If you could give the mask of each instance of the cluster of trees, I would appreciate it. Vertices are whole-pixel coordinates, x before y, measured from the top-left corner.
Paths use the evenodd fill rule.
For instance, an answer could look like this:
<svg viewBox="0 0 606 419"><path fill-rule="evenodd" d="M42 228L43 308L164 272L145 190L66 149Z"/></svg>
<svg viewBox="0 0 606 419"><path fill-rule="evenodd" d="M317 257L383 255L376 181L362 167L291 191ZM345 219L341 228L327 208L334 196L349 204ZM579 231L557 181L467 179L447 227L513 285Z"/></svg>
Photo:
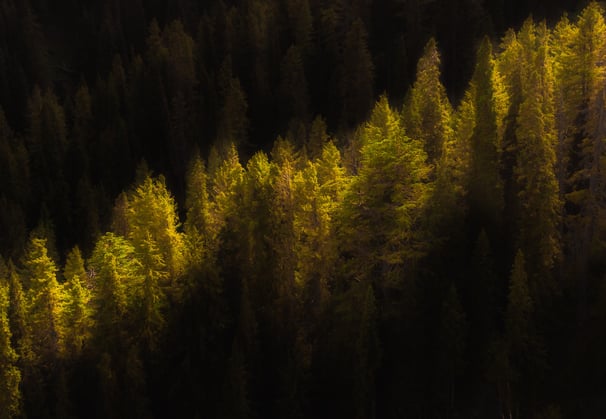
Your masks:
<svg viewBox="0 0 606 419"><path fill-rule="evenodd" d="M501 33L506 24L527 15L528 6L499 0L357 1L351 5L339 0L248 0L244 1L140 0L126 2L97 0L75 2L71 0L0 0L0 175L3 180L0 195L0 230L7 232L0 239L0 252L16 257L23 248L27 234L42 219L53 220L57 231L57 245L63 255L76 243L90 253L94 240L109 224L113 198L133 181L132 169L143 157L153 170L164 175L181 208L185 198L185 164L196 145L206 156L213 142L236 142L242 155L248 159L258 149L269 151L277 134L288 135L300 148L316 115L323 115L329 128L340 140L366 118L379 92L387 91L393 104L400 104L414 77L416 62L430 34L435 34L447 58L445 78L454 97L460 96L473 69L474 43L482 33ZM551 1L548 9L554 13L565 6L576 7L573 0ZM534 10L542 16L547 10L539 0Z"/></svg>
<svg viewBox="0 0 606 419"><path fill-rule="evenodd" d="M343 34L342 60L362 67L334 75L331 85L340 98L333 130L323 117L311 118L313 95L307 96L304 61L309 23L300 9L291 12L294 43L284 53L279 82L285 135L278 137L269 153L259 151L246 158L249 117L264 104L249 102L236 68L245 57L220 56L220 73L201 72L200 50L216 60L206 30L219 35L225 52L232 41L209 20L195 43L179 22L150 26L144 56L135 56L126 69L117 55L107 78L99 78L92 95L85 81L63 105L51 89L33 88L26 105L25 131L18 129L14 117L0 112L1 231L0 258L0 417L405 417L523 417L550 418L596 416L603 412L606 336L604 328L606 227L605 176L606 25L602 6L592 2L574 19L563 18L553 27L528 19L518 31L508 30L497 47L486 37L478 47L472 77L459 104L453 106L441 81L440 56L436 41L426 43L412 86L401 105L384 95L374 102L370 52L364 45L366 21L353 19ZM244 10L255 15L246 42L268 41L266 3L251 1ZM272 48L252 49L254 89L274 89L265 77ZM187 168L181 163L191 156L207 110L215 122L215 145L194 153ZM168 169L168 178L153 175L145 162L130 173L140 155L151 156L152 166ZM224 28L240 22L238 8L221 11ZM199 87L208 79L217 80L216 95ZM146 136L165 136L169 141L138 142ZM288 2L302 8L306 1Z"/></svg>

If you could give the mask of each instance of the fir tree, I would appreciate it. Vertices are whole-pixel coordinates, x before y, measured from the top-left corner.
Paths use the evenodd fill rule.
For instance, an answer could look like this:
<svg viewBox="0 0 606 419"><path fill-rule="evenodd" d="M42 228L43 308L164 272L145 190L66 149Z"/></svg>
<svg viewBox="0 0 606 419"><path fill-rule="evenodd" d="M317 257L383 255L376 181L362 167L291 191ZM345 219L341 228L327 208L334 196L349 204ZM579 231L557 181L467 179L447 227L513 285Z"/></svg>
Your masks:
<svg viewBox="0 0 606 419"><path fill-rule="evenodd" d="M2 408L0 411L0 418L7 419L19 417L21 410L21 395L20 391L21 373L17 366L17 362L18 356L12 346L12 337L8 315L9 305L9 292L7 284L2 280L0 283L0 405Z"/></svg>

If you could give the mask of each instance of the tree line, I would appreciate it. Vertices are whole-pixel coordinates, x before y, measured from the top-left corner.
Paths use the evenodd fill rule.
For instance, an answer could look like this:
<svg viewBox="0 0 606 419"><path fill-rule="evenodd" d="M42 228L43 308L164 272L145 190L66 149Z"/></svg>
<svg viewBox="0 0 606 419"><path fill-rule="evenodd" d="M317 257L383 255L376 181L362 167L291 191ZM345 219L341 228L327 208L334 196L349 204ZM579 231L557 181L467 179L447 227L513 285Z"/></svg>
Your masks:
<svg viewBox="0 0 606 419"><path fill-rule="evenodd" d="M343 95L344 129L331 130L325 118L299 114L306 99L298 45L288 49L284 59L284 110L295 115L269 151L250 152L245 143L250 105L228 55L222 65L215 145L196 152L188 115L197 78L191 39L178 22L150 26L145 57L134 59L128 72L117 57L107 79L101 79L93 96L83 81L72 100L73 122L65 123L66 110L52 90L34 89L28 102L27 135L13 130L2 113L0 127L3 225L0 271L0 407L0 417L359 417L579 417L599 414L604 391L604 236L604 120L606 28L602 6L592 2L575 18L564 17L552 27L528 18L519 30L508 30L497 45L486 37L478 46L471 80L455 107L442 84L439 45L430 39L418 61L414 82L400 104L384 94L376 101L365 83L371 71L351 71L353 89L340 77L334 79ZM165 122L168 148L154 150L183 174L155 175L143 160L134 174L132 120L151 132ZM364 23L351 23L343 56L365 67ZM139 94L152 104L139 116L131 100ZM130 185L121 192L120 181L130 178ZM39 201L31 216L23 211ZM362 102L374 103L368 115ZM27 223L40 213L34 229ZM164 88L175 93L168 103Z"/></svg>

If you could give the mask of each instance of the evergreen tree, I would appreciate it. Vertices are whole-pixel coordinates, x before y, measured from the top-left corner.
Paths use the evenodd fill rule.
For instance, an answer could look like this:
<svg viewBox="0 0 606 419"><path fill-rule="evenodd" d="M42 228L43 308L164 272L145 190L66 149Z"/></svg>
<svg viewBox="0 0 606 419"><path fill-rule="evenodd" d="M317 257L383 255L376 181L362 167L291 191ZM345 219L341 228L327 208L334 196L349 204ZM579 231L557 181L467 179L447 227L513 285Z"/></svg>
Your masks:
<svg viewBox="0 0 606 419"><path fill-rule="evenodd" d="M98 240L89 263L93 274L93 292L91 298L91 303L95 314L94 318L95 322L94 334L96 346L100 353L108 352L108 356L118 352L128 344L129 339L126 330L132 320L132 305L136 302L135 293L139 288L141 283L141 265L137 257L134 246L125 238L107 232Z"/></svg>
<svg viewBox="0 0 606 419"><path fill-rule="evenodd" d="M126 215L129 227L128 236L140 254L144 254L145 242L151 240L155 242L166 265L166 272L162 275L169 283L175 285L184 270L184 246L182 234L177 230L179 223L176 206L174 199L167 190L163 176L155 180L148 176L142 183L136 187L129 201Z"/></svg>
<svg viewBox="0 0 606 419"><path fill-rule="evenodd" d="M64 352L64 331L61 326L61 318L62 314L60 290L56 277L57 269L55 263L48 255L46 244L46 239L32 238L28 244L23 262L24 271L23 276L25 281L26 317L28 325L29 343L21 337L21 343L27 343L32 351L24 357L23 382L23 393L28 415L39 416L53 408L51 397L50 386L57 371L57 360Z"/></svg>
<svg viewBox="0 0 606 419"><path fill-rule="evenodd" d="M556 133L553 94L554 82L548 50L548 32L544 24L536 28L526 25L526 31L520 34L522 44L529 59L521 70L522 88L525 97L519 108L516 134L518 141L517 159L514 171L519 186L520 212L519 226L520 230L519 245L526 256L531 275L536 275L545 279L560 254L560 207L559 190L555 174L556 158Z"/></svg>
<svg viewBox="0 0 606 419"><path fill-rule="evenodd" d="M535 310L529 287L524 254L518 250L512 268L509 286L508 303L505 318L506 335L511 366L513 374L512 391L513 401L512 406L516 410L520 409L520 405L529 405L536 396L536 384L541 378L544 367L543 355L535 328Z"/></svg>
<svg viewBox="0 0 606 419"><path fill-rule="evenodd" d="M451 120L452 109L447 97L445 89L440 80L440 58L435 40L432 38L425 47L423 55L418 62L416 80L413 86L404 109L404 124L407 135L423 142L424 148L431 163L438 161L442 155L444 147L452 135Z"/></svg>
<svg viewBox="0 0 606 419"><path fill-rule="evenodd" d="M247 143L248 137L249 120L247 115L248 111L247 97L238 78L232 76L231 59L227 59L224 63L221 69L220 80L218 81L221 106L218 114L217 125L217 140L216 144L226 151L231 143L238 145Z"/></svg>
<svg viewBox="0 0 606 419"><path fill-rule="evenodd" d="M48 255L45 239L33 238L28 245L24 261L24 276L28 285L26 289L28 319L31 326L33 350L40 361L47 362L51 361L63 352L63 331L60 320L61 315L60 292L56 277L57 268L54 261Z"/></svg>
<svg viewBox="0 0 606 419"><path fill-rule="evenodd" d="M211 182L211 194L212 200L211 211L213 223L211 237L217 237L227 220L237 213L238 207L239 192L243 181L244 169L240 163L236 148L233 144L227 148L227 152L224 159L220 162L216 170L211 170L210 157L209 158L209 171L212 177Z"/></svg>
<svg viewBox="0 0 606 419"><path fill-rule="evenodd" d="M308 139L306 145L306 150L309 158L313 159L319 156L325 143L330 139L327 133L327 127L325 119L320 116L316 116L312 122L309 131Z"/></svg>
<svg viewBox="0 0 606 419"><path fill-rule="evenodd" d="M32 362L33 357L30 325L27 321L27 306L21 280L16 268L10 260L7 266L8 270L9 304L8 311L9 327L11 331L12 338L11 345L17 352L19 363L19 368L23 371L25 366Z"/></svg>
<svg viewBox="0 0 606 419"><path fill-rule="evenodd" d="M168 274L167 267L160 250L149 232L144 240L139 244L138 255L142 266L143 274L142 290L139 292L140 310L140 329L142 336L142 340L147 350L155 350L157 346L165 321L163 313L163 309L166 304L166 297L161 288L162 281L165 281Z"/></svg>
<svg viewBox="0 0 606 419"><path fill-rule="evenodd" d="M369 120L363 130L363 145L361 151L361 167L358 175L353 178L345 195L340 216L339 238L342 242L342 252L347 256L346 265L357 278L375 278L377 272L388 272L395 266L416 260L425 252L424 232L420 227L421 217L432 186L427 180L429 168L426 164L426 155L419 141L405 136L397 114L390 107L384 95L376 104Z"/></svg>
<svg viewBox="0 0 606 419"><path fill-rule="evenodd" d="M374 67L367 43L367 34L363 22L357 18L351 25L345 37L343 48L343 57L338 70L339 77L338 82L339 96L341 108L340 119L340 127L345 128L350 128L358 124L366 118L371 107L374 96Z"/></svg>
<svg viewBox="0 0 606 419"><path fill-rule="evenodd" d="M8 419L19 416L21 412L21 396L20 391L21 373L17 366L17 362L18 356L12 346L12 334L10 328L10 323L8 314L9 308L9 289L3 278L0 282L0 405L2 408L0 411L0 418L4 419Z"/></svg>
<svg viewBox="0 0 606 419"><path fill-rule="evenodd" d="M524 254L520 251L518 251L515 258L511 274L509 289L507 310L505 315L507 335L513 351L522 356L529 348L531 344L532 335L531 328L533 313L533 302L531 297L525 265L526 264Z"/></svg>
<svg viewBox="0 0 606 419"><path fill-rule="evenodd" d="M280 91L282 99L282 104L281 109L285 116L284 120L290 120L290 126L294 121L307 122L309 113L309 100L308 85L303 62L303 58L299 47L295 46L291 46L287 51L282 61L280 71L281 78L280 85Z"/></svg>
<svg viewBox="0 0 606 419"><path fill-rule="evenodd" d="M212 223L210 209L210 202L208 190L208 176L204 162L199 154L195 154L190 164L187 179L186 196L185 207L187 212L184 227L188 245L190 263L194 265L199 265L203 263L205 257L209 257L208 253L213 242L211 235L211 227Z"/></svg>
<svg viewBox="0 0 606 419"><path fill-rule="evenodd" d="M503 91L493 57L492 49L489 39L485 38L480 45L477 55L476 67L472 80L474 94L475 120L475 125L471 141L471 173L469 193L470 207L470 214L480 228L490 229L488 234L493 237L494 229L500 227L503 207L503 187L500 175L500 152L502 133L502 120L506 105L506 93Z"/></svg>
<svg viewBox="0 0 606 419"><path fill-rule="evenodd" d="M90 298L90 290L86 287L88 280L83 261L79 248L75 247L68 254L64 270L65 283L63 285L64 290L63 315L63 327L65 331L65 345L67 358L76 357L81 354L91 334L92 322L89 304Z"/></svg>

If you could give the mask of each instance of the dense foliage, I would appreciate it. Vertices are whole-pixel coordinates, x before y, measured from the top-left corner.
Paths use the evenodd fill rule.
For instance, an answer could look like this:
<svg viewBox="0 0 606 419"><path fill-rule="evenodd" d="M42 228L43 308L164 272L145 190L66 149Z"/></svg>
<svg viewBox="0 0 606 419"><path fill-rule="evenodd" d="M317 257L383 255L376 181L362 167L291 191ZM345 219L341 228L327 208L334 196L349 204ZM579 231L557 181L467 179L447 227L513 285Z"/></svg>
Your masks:
<svg viewBox="0 0 606 419"><path fill-rule="evenodd" d="M386 47L377 46L377 4L357 0L350 9L338 1L213 2L205 10L188 1L107 3L99 24L95 2L77 3L78 11L100 27L94 88L87 87L90 68L65 68L61 51L42 50L42 27L34 12L53 17L50 3L0 2L0 291L0 417L179 417L258 418L525 417L532 418L603 417L605 408L606 292L606 147L606 26L604 10L597 2L553 25L528 19L518 30L509 29L497 45L488 38L479 41L468 84L455 104L442 83L440 45L433 37L425 45L406 96L395 75L381 73L407 67ZM423 7L392 3L407 10L409 37ZM280 133L268 152L255 150L261 137ZM182 19L147 22L145 12ZM388 88L377 100L377 86ZM81 75L73 88L72 71Z"/></svg>

